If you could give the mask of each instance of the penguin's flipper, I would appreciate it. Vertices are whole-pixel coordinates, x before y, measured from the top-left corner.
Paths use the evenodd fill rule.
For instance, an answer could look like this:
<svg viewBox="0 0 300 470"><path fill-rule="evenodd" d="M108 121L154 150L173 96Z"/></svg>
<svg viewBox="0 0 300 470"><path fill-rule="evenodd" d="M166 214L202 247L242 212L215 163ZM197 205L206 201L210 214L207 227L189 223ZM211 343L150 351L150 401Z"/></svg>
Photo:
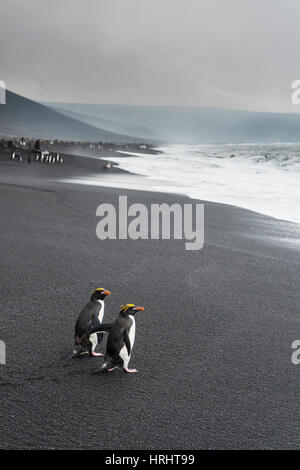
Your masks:
<svg viewBox="0 0 300 470"><path fill-rule="evenodd" d="M98 314L99 316L99 311L97 308L93 314L91 321L90 327L93 328L99 327L101 324L99 320Z"/></svg>
<svg viewBox="0 0 300 470"><path fill-rule="evenodd" d="M89 333L90 335L94 333L108 332L109 333L113 325L113 323L102 323L97 326L93 327L92 327Z"/></svg>
<svg viewBox="0 0 300 470"><path fill-rule="evenodd" d="M124 332L124 337L123 335L124 342L128 352L128 356L130 356L131 351L131 347L130 340L128 334L128 329L126 328Z"/></svg>
<svg viewBox="0 0 300 470"><path fill-rule="evenodd" d="M98 328L98 332L107 332L109 333L113 325L113 323L101 323L99 327Z"/></svg>

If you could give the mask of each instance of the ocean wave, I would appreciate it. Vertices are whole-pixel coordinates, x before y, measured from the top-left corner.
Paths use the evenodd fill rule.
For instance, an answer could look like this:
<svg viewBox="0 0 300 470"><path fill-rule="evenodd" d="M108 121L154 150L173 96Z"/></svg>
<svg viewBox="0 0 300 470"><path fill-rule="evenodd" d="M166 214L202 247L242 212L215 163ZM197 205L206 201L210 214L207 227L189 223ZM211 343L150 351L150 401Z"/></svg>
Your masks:
<svg viewBox="0 0 300 470"><path fill-rule="evenodd" d="M196 199L206 200L234 205L282 219L300 223L300 144L271 144L208 145L188 146L178 145L158 148L161 153L156 155L150 154L135 154L136 159L129 155L109 158L124 169L157 181L164 181L166 193L171 189Z"/></svg>

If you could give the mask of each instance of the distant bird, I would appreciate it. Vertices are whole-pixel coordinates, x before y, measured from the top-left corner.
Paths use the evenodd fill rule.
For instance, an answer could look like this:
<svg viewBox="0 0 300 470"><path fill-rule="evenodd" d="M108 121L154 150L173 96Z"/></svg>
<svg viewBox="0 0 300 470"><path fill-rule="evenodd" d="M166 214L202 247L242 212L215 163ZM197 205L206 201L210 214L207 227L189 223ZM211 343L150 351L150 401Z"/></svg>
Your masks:
<svg viewBox="0 0 300 470"><path fill-rule="evenodd" d="M19 160L17 161L22 162L22 158L21 154L19 150L15 150L11 155L11 159L14 160Z"/></svg>
<svg viewBox="0 0 300 470"><path fill-rule="evenodd" d="M103 169L110 169L111 167L112 166L110 161L106 162L103 166Z"/></svg>
<svg viewBox="0 0 300 470"><path fill-rule="evenodd" d="M103 338L103 333L92 332L93 329L100 328L104 314L104 298L112 293L109 291L102 288L97 288L92 292L90 300L81 311L78 317L75 327L75 342L72 356L76 357L84 353L88 353L92 356L103 356L103 354L97 353L95 351L97 344L100 344Z"/></svg>
<svg viewBox="0 0 300 470"><path fill-rule="evenodd" d="M136 329L134 316L137 311L144 311L143 307L136 306L132 304L121 305L121 309L118 317L114 323L103 323L100 327L99 331L105 331L109 333L107 341L106 352L103 365L100 371L103 372L110 372L119 367L123 367L124 371L128 373L134 373L139 372L135 369L129 369L128 367L135 339L135 333Z"/></svg>

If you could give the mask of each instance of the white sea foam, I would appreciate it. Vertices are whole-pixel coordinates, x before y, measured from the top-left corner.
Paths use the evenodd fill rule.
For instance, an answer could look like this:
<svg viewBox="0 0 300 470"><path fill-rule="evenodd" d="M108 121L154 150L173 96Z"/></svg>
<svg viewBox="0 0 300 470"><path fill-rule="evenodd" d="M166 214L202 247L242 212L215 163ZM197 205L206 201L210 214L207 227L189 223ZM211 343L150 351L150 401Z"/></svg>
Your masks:
<svg viewBox="0 0 300 470"><path fill-rule="evenodd" d="M110 156L107 159L118 164L121 168L147 178L139 178L132 175L110 175L100 178L95 176L88 179L72 180L73 183L98 185L132 189L139 189L180 193L196 199L229 204L241 207L281 219L300 223L300 144L256 144L177 146L159 147L161 153L157 155L149 154L120 152L120 157Z"/></svg>
<svg viewBox="0 0 300 470"><path fill-rule="evenodd" d="M226 145L174 146L158 148L164 153L157 155L133 154L134 156L111 157L110 160L116 163L122 168L154 180L156 190L160 181L164 182L159 189L170 192L170 187L175 191L189 196L193 198L235 205L278 218L300 223L300 144L248 144Z"/></svg>

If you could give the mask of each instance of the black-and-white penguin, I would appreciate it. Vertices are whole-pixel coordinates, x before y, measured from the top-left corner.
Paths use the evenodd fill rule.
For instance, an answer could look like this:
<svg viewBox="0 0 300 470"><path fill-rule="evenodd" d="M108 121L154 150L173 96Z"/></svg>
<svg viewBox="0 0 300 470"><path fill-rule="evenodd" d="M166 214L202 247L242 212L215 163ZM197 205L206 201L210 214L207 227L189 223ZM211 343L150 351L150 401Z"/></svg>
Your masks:
<svg viewBox="0 0 300 470"><path fill-rule="evenodd" d="M128 373L136 373L137 369L129 369L128 367L135 339L135 334L136 328L134 315L138 311L144 311L143 307L136 306L133 304L127 304L122 306L118 317L113 324L105 323L100 326L100 330L109 332L106 348L106 352L103 365L100 372L110 372L119 367L123 367L124 371Z"/></svg>
<svg viewBox="0 0 300 470"><path fill-rule="evenodd" d="M72 358L84 353L88 353L93 356L103 356L103 354L97 353L95 351L97 344L100 344L103 338L103 333L92 332L96 329L100 327L104 316L104 298L112 293L109 291L102 288L97 288L92 292L90 300L81 311L76 322L75 329L75 343Z"/></svg>

